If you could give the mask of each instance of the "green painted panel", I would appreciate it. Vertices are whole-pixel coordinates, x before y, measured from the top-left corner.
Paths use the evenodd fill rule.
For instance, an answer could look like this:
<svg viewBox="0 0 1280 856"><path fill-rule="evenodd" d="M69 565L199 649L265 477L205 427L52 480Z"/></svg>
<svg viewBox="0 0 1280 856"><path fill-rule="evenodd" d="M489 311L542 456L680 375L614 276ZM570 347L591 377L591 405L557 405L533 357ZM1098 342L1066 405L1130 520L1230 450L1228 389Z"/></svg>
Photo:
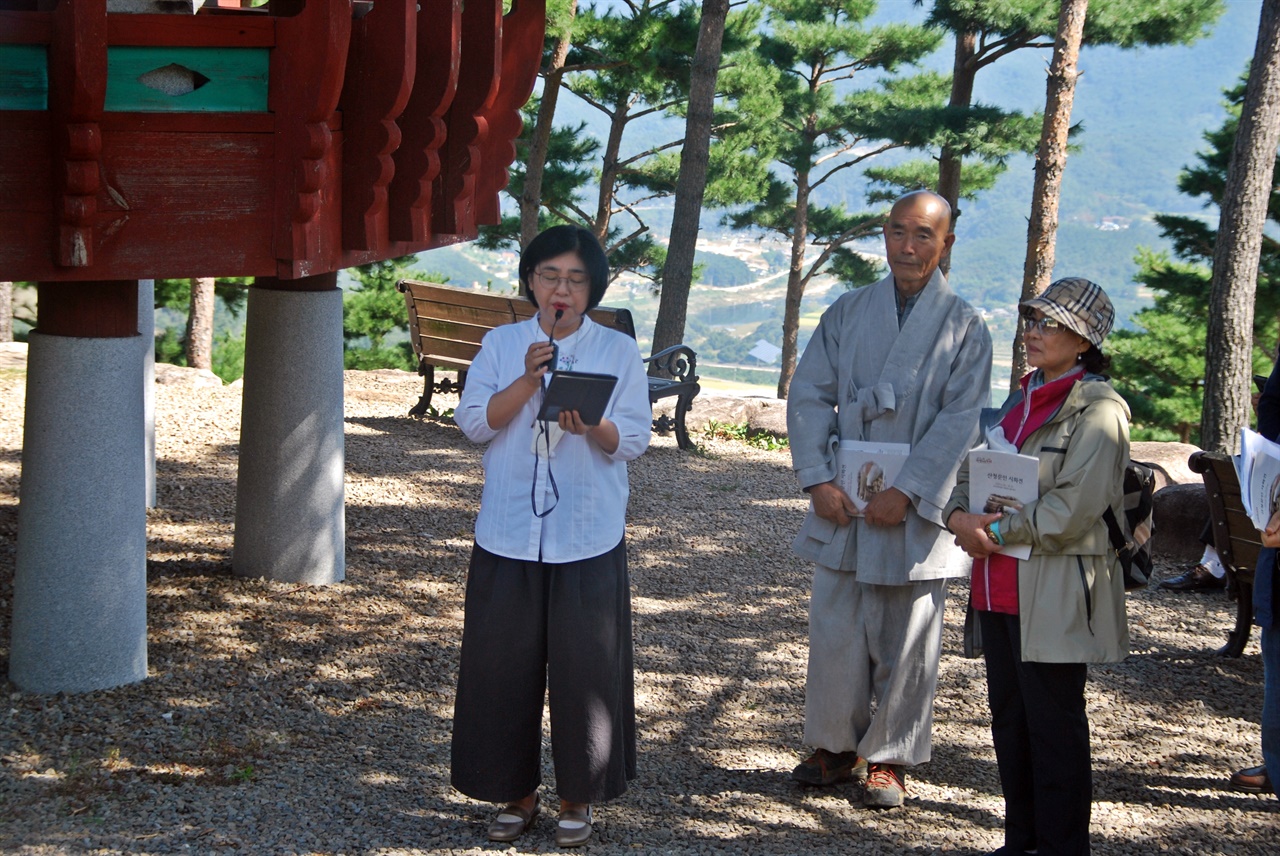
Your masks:
<svg viewBox="0 0 1280 856"><path fill-rule="evenodd" d="M43 45L0 44L0 110L48 110L48 99L47 52Z"/></svg>
<svg viewBox="0 0 1280 856"><path fill-rule="evenodd" d="M109 111L173 112L265 112L267 107L269 48L182 47L170 46L140 47L108 47L108 81L104 108Z"/></svg>

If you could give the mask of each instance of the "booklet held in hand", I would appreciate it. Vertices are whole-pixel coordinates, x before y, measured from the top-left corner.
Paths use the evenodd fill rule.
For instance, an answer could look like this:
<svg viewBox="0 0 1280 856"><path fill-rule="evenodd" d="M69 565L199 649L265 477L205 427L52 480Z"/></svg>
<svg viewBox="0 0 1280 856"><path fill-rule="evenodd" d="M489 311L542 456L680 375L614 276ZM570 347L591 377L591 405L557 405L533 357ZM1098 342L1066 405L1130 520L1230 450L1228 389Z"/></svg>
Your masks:
<svg viewBox="0 0 1280 856"><path fill-rule="evenodd" d="M551 374L550 382L545 392L541 409L537 416L538 420L555 422L562 411L578 411L580 417L586 425L599 425L618 379L613 375L566 371L556 371Z"/></svg>

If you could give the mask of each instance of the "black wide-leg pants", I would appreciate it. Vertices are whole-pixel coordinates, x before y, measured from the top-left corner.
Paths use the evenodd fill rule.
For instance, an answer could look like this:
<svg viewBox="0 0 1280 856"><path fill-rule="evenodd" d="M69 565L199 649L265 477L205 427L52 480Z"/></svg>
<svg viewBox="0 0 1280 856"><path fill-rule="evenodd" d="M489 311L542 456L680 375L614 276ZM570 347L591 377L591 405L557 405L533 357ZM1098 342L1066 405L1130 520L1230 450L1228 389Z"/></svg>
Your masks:
<svg viewBox="0 0 1280 856"><path fill-rule="evenodd" d="M1088 666L1082 663L1024 662L1021 657L1019 616L979 611L992 721L992 733L1005 804L1006 847L1013 852L1036 850L1040 856L1079 856L1090 853L1089 830L1092 796L1092 780L1089 733L1084 692Z"/></svg>
<svg viewBox="0 0 1280 856"><path fill-rule="evenodd" d="M543 696L550 710L552 752L558 797L573 802L597 803L620 796L636 773L635 720L630 592L624 540L606 554L576 562L553 564L506 559L475 545L470 562L452 742L451 782L456 789L475 799L503 803L523 798L540 786Z"/></svg>

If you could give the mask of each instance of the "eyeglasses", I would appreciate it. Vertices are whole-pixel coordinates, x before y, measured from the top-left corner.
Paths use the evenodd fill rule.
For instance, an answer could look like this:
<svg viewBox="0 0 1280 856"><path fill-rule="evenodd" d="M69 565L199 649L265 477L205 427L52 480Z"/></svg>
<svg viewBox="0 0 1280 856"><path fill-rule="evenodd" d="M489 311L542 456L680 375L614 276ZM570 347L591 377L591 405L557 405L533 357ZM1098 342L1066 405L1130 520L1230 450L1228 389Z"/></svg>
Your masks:
<svg viewBox="0 0 1280 856"><path fill-rule="evenodd" d="M1053 335L1071 329L1066 325L1047 316L1036 319L1032 310L1024 310L1022 316L1025 331L1037 330L1042 335Z"/></svg>
<svg viewBox="0 0 1280 856"><path fill-rule="evenodd" d="M536 271L536 278L541 285L550 288L555 288L563 281L571 292L581 292L587 290L590 285L589 277L581 275L563 275L549 271Z"/></svg>

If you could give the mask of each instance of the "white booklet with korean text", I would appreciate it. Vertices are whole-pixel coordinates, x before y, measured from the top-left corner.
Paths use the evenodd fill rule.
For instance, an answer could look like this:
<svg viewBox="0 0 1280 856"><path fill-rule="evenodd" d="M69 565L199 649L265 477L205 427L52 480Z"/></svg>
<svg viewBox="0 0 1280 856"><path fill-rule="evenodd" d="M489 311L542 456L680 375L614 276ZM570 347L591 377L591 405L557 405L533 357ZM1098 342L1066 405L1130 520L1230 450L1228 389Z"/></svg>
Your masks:
<svg viewBox="0 0 1280 856"><path fill-rule="evenodd" d="M837 482L853 501L859 515L863 513L868 503L874 495L890 487L908 458L911 445L900 443L882 443L862 441L841 441L837 456Z"/></svg>
<svg viewBox="0 0 1280 856"><path fill-rule="evenodd" d="M970 486L970 512L976 514L1006 513L1021 510L1025 504L1038 498L1038 458L980 447L969 452ZM998 553L1020 559L1030 558L1031 547L1028 543L1003 547Z"/></svg>
<svg viewBox="0 0 1280 856"><path fill-rule="evenodd" d="M1240 455L1235 459L1241 490L1242 503L1251 521L1257 529L1263 530L1280 503L1280 445L1245 427L1241 429Z"/></svg>

